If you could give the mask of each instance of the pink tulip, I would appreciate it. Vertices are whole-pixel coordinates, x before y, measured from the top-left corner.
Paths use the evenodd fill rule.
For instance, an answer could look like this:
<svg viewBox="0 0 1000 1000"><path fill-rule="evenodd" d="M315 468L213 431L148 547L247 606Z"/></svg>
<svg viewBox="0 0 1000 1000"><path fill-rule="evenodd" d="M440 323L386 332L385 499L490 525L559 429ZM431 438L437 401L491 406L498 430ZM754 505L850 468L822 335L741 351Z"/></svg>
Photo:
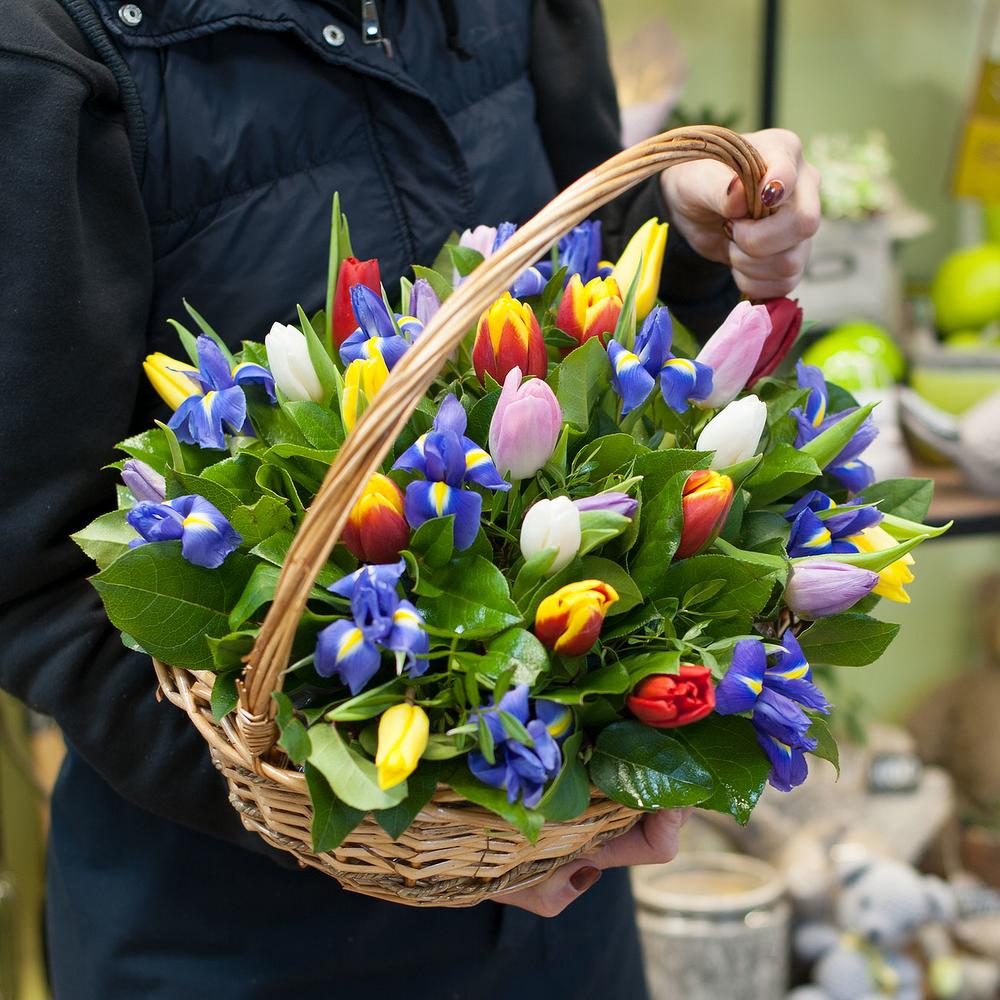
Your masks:
<svg viewBox="0 0 1000 1000"><path fill-rule="evenodd" d="M514 366L505 377L501 394L492 418L489 434L489 451L501 475L509 471L511 480L520 480L532 476L544 466L555 449L562 426L561 408L554 394L544 380L533 378L521 385L522 375L520 368Z"/></svg>
<svg viewBox="0 0 1000 1000"><path fill-rule="evenodd" d="M721 407L732 401L745 387L756 366L765 342L771 331L771 320L766 307L762 305L753 306L748 301L741 301L702 348L696 360L709 366L713 373L712 393L704 400L696 403L700 408L713 409Z"/></svg>

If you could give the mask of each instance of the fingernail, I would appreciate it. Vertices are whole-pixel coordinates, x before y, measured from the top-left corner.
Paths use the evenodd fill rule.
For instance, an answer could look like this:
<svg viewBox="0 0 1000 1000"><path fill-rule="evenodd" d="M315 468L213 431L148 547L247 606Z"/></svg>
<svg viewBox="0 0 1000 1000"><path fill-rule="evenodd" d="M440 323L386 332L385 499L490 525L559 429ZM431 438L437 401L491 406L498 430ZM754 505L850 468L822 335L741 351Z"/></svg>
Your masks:
<svg viewBox="0 0 1000 1000"><path fill-rule="evenodd" d="M723 225L723 230L728 239L731 241L734 239L733 232L733 224L731 220L726 220Z"/></svg>
<svg viewBox="0 0 1000 1000"><path fill-rule="evenodd" d="M772 207L780 201L784 193L784 187L782 182L777 179L773 179L766 184L761 194L761 202L767 207Z"/></svg>
<svg viewBox="0 0 1000 1000"><path fill-rule="evenodd" d="M575 890L579 893L583 893L597 882L601 876L602 871L595 867L585 867L576 871L570 878L570 883Z"/></svg>
<svg viewBox="0 0 1000 1000"><path fill-rule="evenodd" d="M726 195L731 195L738 181L738 177L734 176L730 182L727 188Z"/></svg>

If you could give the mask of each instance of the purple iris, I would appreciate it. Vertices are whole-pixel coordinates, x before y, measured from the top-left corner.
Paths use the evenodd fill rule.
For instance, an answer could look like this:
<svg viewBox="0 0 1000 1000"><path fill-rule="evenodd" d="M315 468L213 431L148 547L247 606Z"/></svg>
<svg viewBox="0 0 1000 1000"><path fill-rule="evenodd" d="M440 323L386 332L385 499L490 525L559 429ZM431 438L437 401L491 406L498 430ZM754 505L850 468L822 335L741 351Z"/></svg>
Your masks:
<svg viewBox="0 0 1000 1000"><path fill-rule="evenodd" d="M800 360L797 365L797 380L800 387L809 389L809 395L803 407L794 408L791 412L798 422L798 434L794 444L800 448L856 409L850 408L828 415L828 391L822 372L818 367L805 364ZM828 465L825 471L835 478L852 494L857 494L872 484L875 478L873 469L858 458L874 440L879 432L870 416L863 423L841 451Z"/></svg>
<svg viewBox="0 0 1000 1000"><path fill-rule="evenodd" d="M610 512L632 519L638 508L638 501L620 491L607 491L587 497L574 500L573 504L581 513L594 512Z"/></svg>
<svg viewBox="0 0 1000 1000"><path fill-rule="evenodd" d="M792 525L787 550L790 558L833 553L855 553L859 551L858 546L849 539L862 533L866 529L881 522L883 514L874 507L858 506L864 502L859 498L839 506L827 495L819 491L812 491L799 500L783 514ZM839 512L821 520L816 514L835 509Z"/></svg>
<svg viewBox="0 0 1000 1000"><path fill-rule="evenodd" d="M428 652L429 642L422 615L411 602L398 596L397 585L405 567L404 560L395 564L368 565L336 582L327 589L350 600L352 618L334 622L318 633L314 667L322 677L338 676L355 696L379 670L383 649L395 652L398 674L405 669L408 676L417 677L427 671L428 661L417 657Z"/></svg>
<svg viewBox="0 0 1000 1000"><path fill-rule="evenodd" d="M634 352L629 350L613 339L608 343L608 352L612 370L612 385L623 401L622 415L626 414L644 403L652 391L658 375L663 399L671 409L679 413L687 410L689 402L706 399L712 393L712 369L697 361L676 357L670 351L672 340L672 321L666 307L656 307L649 313L636 339Z"/></svg>
<svg viewBox="0 0 1000 1000"><path fill-rule="evenodd" d="M510 490L510 485L501 478L489 454L464 435L467 424L466 412L454 395L449 394L441 404L431 431L423 435L396 461L394 468L418 472L425 480L410 483L405 491L404 510L407 521L415 529L426 521L436 517L454 515L454 541L457 549L462 550L470 547L478 532L483 499L478 492L462 489L463 483L470 482L490 490Z"/></svg>
<svg viewBox="0 0 1000 1000"><path fill-rule="evenodd" d="M397 316L408 339L404 339L380 295L359 282L351 287L350 296L354 314L360 326L346 339L340 348L340 356L345 366L356 360L367 360L379 354L385 362L387 369L391 370L422 330L422 324L413 316Z"/></svg>
<svg viewBox="0 0 1000 1000"><path fill-rule="evenodd" d="M605 277L609 275L612 269L608 266L600 267L601 247L601 221L584 221L576 226L565 236L560 239L557 245L558 266L567 268L564 284L568 283L573 274L579 274L583 284L598 276ZM550 259L538 263L537 268L546 280L551 278L553 271L553 265Z"/></svg>
<svg viewBox="0 0 1000 1000"><path fill-rule="evenodd" d="M780 640L783 650L769 666L764 644L758 639L742 640L736 644L731 666L716 688L716 711L722 716L750 711L758 741L772 764L769 782L779 790L788 791L804 781L808 769L804 754L816 748L817 740L806 736L812 721L803 709L828 714L829 706L821 690L813 683L811 669L794 634L787 630Z"/></svg>
<svg viewBox="0 0 1000 1000"><path fill-rule="evenodd" d="M562 766L561 743L571 731L573 718L570 708L557 703L541 700L530 702L528 698L529 685L521 684L510 690L497 705L488 706L473 715L471 719L481 718L487 727L493 740L495 763L491 764L481 752L473 751L468 754L468 767L477 779L490 786L505 789L510 804L521 798L526 808L534 808L543 796L545 784L557 776ZM508 713L525 727L533 745L528 746L508 736L500 720L500 711Z"/></svg>
<svg viewBox="0 0 1000 1000"><path fill-rule="evenodd" d="M185 495L164 502L142 501L131 509L126 516L127 521L142 537L129 543L131 547L137 547L148 543L181 540L181 555L192 564L212 569L217 568L242 542L242 537L219 510L205 498L198 495Z"/></svg>
<svg viewBox="0 0 1000 1000"><path fill-rule="evenodd" d="M165 498L166 485L164 477L143 461L130 458L124 462L121 472L122 481L132 494L136 501L148 501L161 504Z"/></svg>
<svg viewBox="0 0 1000 1000"><path fill-rule="evenodd" d="M205 448L226 448L225 433L226 428L232 433L253 434L248 420L244 385L258 383L263 385L272 404L276 402L273 377L268 369L260 365L248 362L239 363L231 369L219 346L209 337L202 335L197 338L198 371L185 370L184 374L200 383L204 393L191 395L181 403L167 424L175 433L179 441Z"/></svg>
<svg viewBox="0 0 1000 1000"><path fill-rule="evenodd" d="M414 282L411 290L409 303L410 317L405 318L416 320L421 326L421 330L430 321L440 308L441 304L440 300L430 283L425 278L419 278Z"/></svg>

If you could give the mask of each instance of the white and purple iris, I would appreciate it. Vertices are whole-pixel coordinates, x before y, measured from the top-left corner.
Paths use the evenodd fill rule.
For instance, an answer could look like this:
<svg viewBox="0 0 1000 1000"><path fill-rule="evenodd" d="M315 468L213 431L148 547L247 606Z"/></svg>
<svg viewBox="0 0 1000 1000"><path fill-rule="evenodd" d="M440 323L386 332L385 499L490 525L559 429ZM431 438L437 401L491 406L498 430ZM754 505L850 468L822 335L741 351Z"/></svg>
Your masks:
<svg viewBox="0 0 1000 1000"><path fill-rule="evenodd" d="M422 615L411 602L398 596L397 586L406 564L401 559L397 564L368 565L334 583L328 590L350 601L352 618L333 622L318 634L315 656L315 670L323 677L338 676L354 695L358 694L379 670L383 649L396 653L397 673L405 671L410 678L422 675L428 667L428 660L418 658L429 650L429 642Z"/></svg>
<svg viewBox="0 0 1000 1000"><path fill-rule="evenodd" d="M236 550L242 542L242 537L219 510L205 498L198 495L185 495L163 502L143 501L132 508L126 516L128 522L142 537L129 543L131 549L148 543L180 540L182 557L195 565L213 569L221 565L229 554Z"/></svg>
<svg viewBox="0 0 1000 1000"><path fill-rule="evenodd" d="M274 382L271 372L263 366L248 362L239 363L231 369L219 346L209 337L202 335L197 338L198 371L185 370L184 374L200 383L203 393L191 395L181 403L168 422L179 441L205 448L222 449L226 447L225 434L227 429L234 434L253 434L247 416L247 406L243 385L256 383L263 385L271 402L276 403Z"/></svg>
<svg viewBox="0 0 1000 1000"><path fill-rule="evenodd" d="M410 483L405 490L404 512L409 525L415 529L432 518L454 515L454 542L457 549L464 550L472 544L479 529L482 501L480 493L462 488L464 483L470 482L489 490L507 491L512 487L501 478L491 457L485 450L464 435L467 424L466 412L454 395L449 394L442 403L433 423L433 429L419 438L395 463L394 468L420 473L425 479Z"/></svg>
<svg viewBox="0 0 1000 1000"><path fill-rule="evenodd" d="M829 496L815 489L804 496L785 512L784 516L792 524L787 550L791 558L835 553L855 553L860 550L851 538L860 534L866 529L880 523L883 517L882 513L874 507L859 506L864 501L860 498L838 506ZM839 512L822 519L817 514L835 509Z"/></svg>
<svg viewBox="0 0 1000 1000"><path fill-rule="evenodd" d="M716 688L716 711L721 715L750 712L757 739L773 766L768 781L779 790L788 791L805 781L808 769L805 753L816 749L817 741L806 735L812 722L804 709L828 714L829 706L822 692L812 681L811 669L796 638L787 630L780 641L784 649L770 666L764 644L758 639L742 640L736 644L731 666Z"/></svg>
<svg viewBox="0 0 1000 1000"><path fill-rule="evenodd" d="M475 777L486 784L506 791L508 801L513 804L521 797L526 808L534 808L540 801L546 784L558 775L562 766L561 744L572 730L573 714L567 706L544 700L529 701L527 684L515 686L498 703L487 707L470 716L471 722L481 718L490 732L494 746L494 762L490 763L480 751L471 751L468 756L468 766ZM509 736L500 719L500 712L507 713L523 725L531 738L532 746L528 746Z"/></svg>
<svg viewBox="0 0 1000 1000"><path fill-rule="evenodd" d="M690 402L706 399L712 392L713 381L712 368L700 362L674 356L670 350L672 342L672 321L666 307L656 307L649 313L636 339L635 348L632 352L612 338L608 345L608 352L612 370L612 386L623 401L622 415L626 414L640 406L647 400L659 377L661 391L665 402L674 411L680 413L686 411Z"/></svg>
<svg viewBox="0 0 1000 1000"><path fill-rule="evenodd" d="M423 325L416 317L399 315L393 320L381 296L361 283L351 286L350 295L353 311L359 326L344 342L340 348L340 357L346 366L356 360L369 360L377 355L381 356L390 371L422 331Z"/></svg>
<svg viewBox="0 0 1000 1000"><path fill-rule="evenodd" d="M798 423L798 434L794 446L800 448L856 409L850 408L828 415L828 392L822 372L818 367L805 364L800 360L797 365L797 380L800 387L809 389L809 395L803 407L798 407L790 411ZM862 424L838 455L828 464L825 471L836 479L852 494L856 494L873 484L875 477L873 469L858 458L878 435L878 430L870 416Z"/></svg>

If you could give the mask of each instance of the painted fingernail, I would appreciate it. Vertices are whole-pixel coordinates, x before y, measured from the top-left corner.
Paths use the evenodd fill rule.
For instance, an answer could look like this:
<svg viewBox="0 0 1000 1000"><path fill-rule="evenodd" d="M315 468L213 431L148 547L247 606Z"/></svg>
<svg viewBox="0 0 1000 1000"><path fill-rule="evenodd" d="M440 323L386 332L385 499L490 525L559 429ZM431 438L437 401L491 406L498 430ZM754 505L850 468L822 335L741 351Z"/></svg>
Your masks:
<svg viewBox="0 0 1000 1000"><path fill-rule="evenodd" d="M761 194L761 202L767 207L772 207L780 201L784 193L784 187L782 182L777 179L773 179L766 184Z"/></svg>
<svg viewBox="0 0 1000 1000"><path fill-rule="evenodd" d="M734 240L733 231L733 222L730 220L726 220L722 227L725 234L730 241Z"/></svg>
<svg viewBox="0 0 1000 1000"><path fill-rule="evenodd" d="M583 893L597 882L601 876L602 872L595 867L585 867L576 871L570 878L570 883L575 890L579 893Z"/></svg>

